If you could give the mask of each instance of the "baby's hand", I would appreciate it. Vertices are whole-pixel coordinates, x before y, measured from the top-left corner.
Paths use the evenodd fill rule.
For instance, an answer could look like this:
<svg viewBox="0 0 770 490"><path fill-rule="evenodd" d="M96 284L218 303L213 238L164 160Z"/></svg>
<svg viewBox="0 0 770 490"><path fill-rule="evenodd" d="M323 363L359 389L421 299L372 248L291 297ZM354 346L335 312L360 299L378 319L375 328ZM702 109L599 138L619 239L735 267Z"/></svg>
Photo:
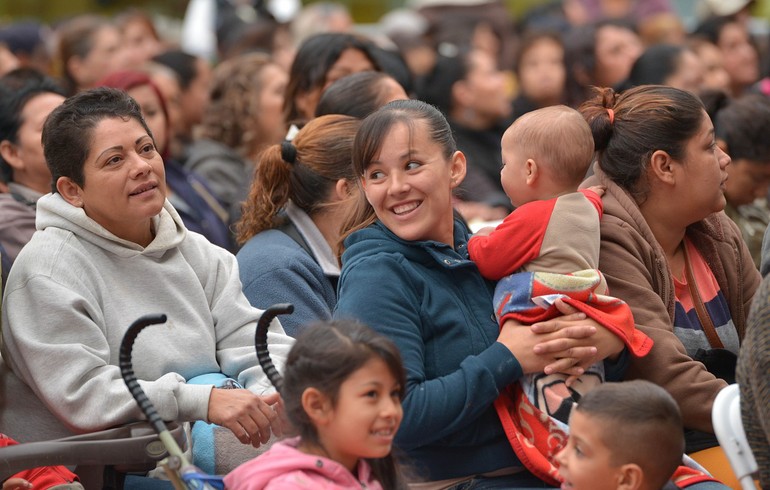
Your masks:
<svg viewBox="0 0 770 490"><path fill-rule="evenodd" d="M23 490L32 488L32 484L26 480L21 478L11 478L4 482L2 486L2 490Z"/></svg>
<svg viewBox="0 0 770 490"><path fill-rule="evenodd" d="M592 191L601 197L605 193L606 187L601 185L594 185L596 186L591 186L586 189Z"/></svg>

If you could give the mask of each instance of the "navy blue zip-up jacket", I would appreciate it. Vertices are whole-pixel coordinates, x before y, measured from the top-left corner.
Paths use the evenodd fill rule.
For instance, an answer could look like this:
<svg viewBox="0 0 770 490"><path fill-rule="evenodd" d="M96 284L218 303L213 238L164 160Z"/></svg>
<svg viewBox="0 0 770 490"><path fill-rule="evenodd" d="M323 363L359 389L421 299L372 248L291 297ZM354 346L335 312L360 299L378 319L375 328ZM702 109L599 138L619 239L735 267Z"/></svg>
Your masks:
<svg viewBox="0 0 770 490"><path fill-rule="evenodd" d="M454 234L455 248L434 241L418 242L403 241L378 222L348 237L345 244L335 317L352 317L360 320L394 341L400 350L407 374L407 393L403 402L404 418L396 438L396 445L406 452L417 472L432 481L488 472L504 468L521 466L506 437L493 405L501 389L523 375L519 363L507 348L496 341L499 329L493 313L492 298L494 284L483 279L474 263L469 260L467 249L468 230L457 220Z"/></svg>

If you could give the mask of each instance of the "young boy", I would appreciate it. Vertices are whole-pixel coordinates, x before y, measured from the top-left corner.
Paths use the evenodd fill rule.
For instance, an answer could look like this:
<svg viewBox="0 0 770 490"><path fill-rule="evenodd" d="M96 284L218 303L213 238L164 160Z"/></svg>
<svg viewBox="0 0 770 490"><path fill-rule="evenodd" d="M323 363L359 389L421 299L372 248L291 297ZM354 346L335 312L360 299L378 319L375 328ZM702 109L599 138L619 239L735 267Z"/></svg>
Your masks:
<svg viewBox="0 0 770 490"><path fill-rule="evenodd" d="M594 145L590 128L579 112L565 106L551 106L525 114L510 126L502 138L502 186L516 209L495 229L483 229L469 240L469 252L484 277L498 281L493 301L500 326L509 320L528 325L561 315L554 302L560 299L593 319L620 337L634 356L647 355L653 341L635 329L630 308L623 301L607 296L607 282L598 270L602 187L577 191L593 159ZM604 365L600 361L575 379L560 373L526 375L496 402L497 410L513 448L530 470L546 481L557 482L556 469L552 462L553 456L560 446L555 440L566 437L570 410L582 395L605 380Z"/></svg>
<svg viewBox="0 0 770 490"><path fill-rule="evenodd" d="M570 431L568 443L557 455L560 475L564 483L562 487L574 490L602 490L606 489L643 490L659 490L666 485L682 461L685 446L680 412L675 400L662 388L648 381L636 380L618 383L607 383L586 394L572 412L569 425Z"/></svg>

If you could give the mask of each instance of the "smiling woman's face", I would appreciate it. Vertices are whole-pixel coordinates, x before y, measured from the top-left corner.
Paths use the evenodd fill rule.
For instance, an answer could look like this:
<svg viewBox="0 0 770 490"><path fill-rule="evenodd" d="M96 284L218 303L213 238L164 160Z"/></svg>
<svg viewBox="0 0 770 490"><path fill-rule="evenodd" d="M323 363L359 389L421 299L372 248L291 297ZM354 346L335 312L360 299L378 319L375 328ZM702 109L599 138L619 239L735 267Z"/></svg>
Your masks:
<svg viewBox="0 0 770 490"><path fill-rule="evenodd" d="M151 218L160 212L165 202L166 188L163 162L150 137L140 123L134 119L109 118L101 120L91 133L92 145L83 167L84 182L82 187L73 184L73 192L62 193L70 203L83 208L88 216L116 236L146 246L152 238Z"/></svg>
<svg viewBox="0 0 770 490"><path fill-rule="evenodd" d="M414 124L413 130L404 123L396 123L384 138L379 152L366 168L362 181L366 197L382 224L400 238L409 241L421 241L430 240L453 245L453 222L452 189L460 183L465 174L465 157L457 151L448 160L444 155L442 147L431 139L426 122L418 120Z"/></svg>

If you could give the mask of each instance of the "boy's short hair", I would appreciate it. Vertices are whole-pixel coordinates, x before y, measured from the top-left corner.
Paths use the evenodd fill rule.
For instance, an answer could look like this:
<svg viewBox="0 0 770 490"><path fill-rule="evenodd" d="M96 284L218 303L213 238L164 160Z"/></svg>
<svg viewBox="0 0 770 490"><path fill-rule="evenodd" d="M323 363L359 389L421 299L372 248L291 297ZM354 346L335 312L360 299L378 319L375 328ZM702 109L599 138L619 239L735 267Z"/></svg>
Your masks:
<svg viewBox="0 0 770 490"><path fill-rule="evenodd" d="M589 125L578 111L563 105L555 105L528 112L517 119L508 129L512 144L519 148L525 158L534 158L538 164L545 164L551 171L552 177L558 181L575 187L583 181L593 159L594 151L594 141Z"/></svg>
<svg viewBox="0 0 770 490"><path fill-rule="evenodd" d="M575 408L582 414L600 420L600 436L602 441L612 454L612 464L618 466L630 463L639 464L651 488L662 488L682 462L685 445L682 420L679 408L672 396L660 386L645 380L635 380L613 383L605 383L593 389L583 396Z"/></svg>

